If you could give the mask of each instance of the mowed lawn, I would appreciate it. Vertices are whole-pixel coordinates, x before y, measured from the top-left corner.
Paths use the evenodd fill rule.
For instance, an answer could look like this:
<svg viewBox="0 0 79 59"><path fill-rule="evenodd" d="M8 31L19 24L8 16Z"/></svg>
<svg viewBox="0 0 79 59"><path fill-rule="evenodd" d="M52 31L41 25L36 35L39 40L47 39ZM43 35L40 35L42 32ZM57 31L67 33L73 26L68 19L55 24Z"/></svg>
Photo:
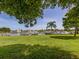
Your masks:
<svg viewBox="0 0 79 59"><path fill-rule="evenodd" d="M0 59L79 59L79 36L78 34L76 38L73 37L73 35L38 35L40 36L34 35L36 36L19 36L7 37L9 36L5 37L7 36L0 37Z"/></svg>

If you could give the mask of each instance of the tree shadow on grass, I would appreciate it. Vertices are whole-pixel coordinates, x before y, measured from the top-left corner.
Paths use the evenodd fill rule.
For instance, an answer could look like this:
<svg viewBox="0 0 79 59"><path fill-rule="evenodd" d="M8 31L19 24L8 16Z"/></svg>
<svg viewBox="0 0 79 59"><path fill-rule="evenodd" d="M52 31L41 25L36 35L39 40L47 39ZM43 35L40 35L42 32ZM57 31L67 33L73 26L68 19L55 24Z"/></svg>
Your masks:
<svg viewBox="0 0 79 59"><path fill-rule="evenodd" d="M50 38L59 39L69 40L70 39L79 39L78 35L77 37L71 36L65 36L59 35L61 36L57 35L59 36L50 36Z"/></svg>
<svg viewBox="0 0 79 59"><path fill-rule="evenodd" d="M18 44L14 44L16 45L12 45L1 47L0 50L0 59L75 59L79 59L79 58L76 57L78 56L74 55L73 55L68 51L61 50L60 48L52 47L53 48L46 46L34 45L30 45Z"/></svg>

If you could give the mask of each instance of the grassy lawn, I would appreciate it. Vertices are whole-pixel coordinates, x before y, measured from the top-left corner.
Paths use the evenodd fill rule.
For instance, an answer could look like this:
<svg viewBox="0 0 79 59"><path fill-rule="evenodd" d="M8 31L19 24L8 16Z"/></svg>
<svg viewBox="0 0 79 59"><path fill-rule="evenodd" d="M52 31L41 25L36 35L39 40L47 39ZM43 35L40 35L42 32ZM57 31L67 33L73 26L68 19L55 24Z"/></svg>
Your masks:
<svg viewBox="0 0 79 59"><path fill-rule="evenodd" d="M0 59L79 59L79 36L78 38L79 34L75 39L72 35L41 35L39 36L23 36L9 37L0 37Z"/></svg>

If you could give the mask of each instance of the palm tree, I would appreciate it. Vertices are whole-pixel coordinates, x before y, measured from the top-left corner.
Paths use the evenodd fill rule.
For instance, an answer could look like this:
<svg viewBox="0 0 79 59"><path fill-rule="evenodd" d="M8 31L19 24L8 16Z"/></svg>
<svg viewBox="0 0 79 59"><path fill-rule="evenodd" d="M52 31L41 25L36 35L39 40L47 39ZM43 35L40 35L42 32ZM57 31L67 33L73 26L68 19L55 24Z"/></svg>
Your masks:
<svg viewBox="0 0 79 59"><path fill-rule="evenodd" d="M52 29L55 29L56 27L56 22L55 21L51 21L47 23L47 25L46 29L50 28L52 32Z"/></svg>

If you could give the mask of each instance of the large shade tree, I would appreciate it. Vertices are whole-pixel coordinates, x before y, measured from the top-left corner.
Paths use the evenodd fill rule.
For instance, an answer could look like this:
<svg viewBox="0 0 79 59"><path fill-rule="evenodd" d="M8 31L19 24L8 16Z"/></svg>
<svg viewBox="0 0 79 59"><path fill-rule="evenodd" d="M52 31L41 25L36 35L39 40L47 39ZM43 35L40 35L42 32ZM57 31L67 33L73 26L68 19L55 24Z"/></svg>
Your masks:
<svg viewBox="0 0 79 59"><path fill-rule="evenodd" d="M14 16L19 20L17 21L21 24L25 24L26 26L27 27L32 26L36 24L36 20L38 17L42 17L43 13L43 9L50 7L53 8L58 5L59 6L63 7L61 8L66 8L71 6L74 5L75 5L75 6L79 4L79 0L0 0L0 12L4 12L10 15L10 16Z"/></svg>
<svg viewBox="0 0 79 59"><path fill-rule="evenodd" d="M64 26L66 30L68 30L72 28L76 29L75 30L74 35L75 37L78 31L79 25L79 7L77 6L75 7L74 7L71 9L69 11L65 16L63 19L63 26Z"/></svg>

